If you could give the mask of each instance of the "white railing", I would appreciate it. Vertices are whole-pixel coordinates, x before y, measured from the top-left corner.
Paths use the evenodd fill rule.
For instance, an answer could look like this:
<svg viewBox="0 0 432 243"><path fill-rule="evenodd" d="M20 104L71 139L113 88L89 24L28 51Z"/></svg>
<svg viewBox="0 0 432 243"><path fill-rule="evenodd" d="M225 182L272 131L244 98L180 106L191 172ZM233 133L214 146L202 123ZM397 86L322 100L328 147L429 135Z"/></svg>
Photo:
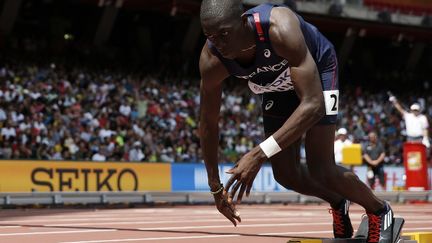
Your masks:
<svg viewBox="0 0 432 243"><path fill-rule="evenodd" d="M33 193L0 193L0 207L24 205L75 205L98 204L117 204L121 203L132 204L151 204L168 203L191 204L208 204L214 202L211 194L206 192L48 192L35 192ZM318 203L323 201L315 197L302 195L295 192L255 192L243 200L244 203L310 203ZM410 192L401 191L399 192L375 192L379 198L392 202L403 203L409 201L416 200L432 202L432 191Z"/></svg>

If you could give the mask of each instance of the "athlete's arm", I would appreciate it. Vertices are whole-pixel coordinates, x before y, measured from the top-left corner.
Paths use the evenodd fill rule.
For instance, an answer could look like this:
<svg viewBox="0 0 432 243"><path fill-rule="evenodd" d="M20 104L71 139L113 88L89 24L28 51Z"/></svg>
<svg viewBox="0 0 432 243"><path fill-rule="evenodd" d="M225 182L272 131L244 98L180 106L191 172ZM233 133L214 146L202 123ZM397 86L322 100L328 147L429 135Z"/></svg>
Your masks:
<svg viewBox="0 0 432 243"><path fill-rule="evenodd" d="M213 192L218 191L221 185L218 168L218 153L219 131L218 125L222 94L222 83L229 75L226 69L217 57L213 56L208 48L206 43L201 53L199 66L201 75L200 96L200 125L199 129L202 152L207 172L209 186ZM217 209L236 226L236 220L241 223L241 219L234 206L228 198L226 191L223 190L213 195Z"/></svg>
<svg viewBox="0 0 432 243"><path fill-rule="evenodd" d="M210 51L206 43L201 53L199 65L201 75L200 94L200 125L199 129L200 135L200 139L203 156L207 171L209 185L212 191L216 191L220 185L220 180L218 172L218 153L219 131L218 125L221 102L222 90L222 81L229 76L228 72L221 62Z"/></svg>
<svg viewBox="0 0 432 243"><path fill-rule="evenodd" d="M274 8L271 13L269 34L272 45L278 55L288 60L291 70L291 76L296 93L300 100L300 104L281 128L272 135L282 149L287 147L295 141L311 127L319 121L325 115L325 107L322 87L320 77L315 62L310 53L307 46L300 27L300 23L297 17L292 11L287 8Z"/></svg>

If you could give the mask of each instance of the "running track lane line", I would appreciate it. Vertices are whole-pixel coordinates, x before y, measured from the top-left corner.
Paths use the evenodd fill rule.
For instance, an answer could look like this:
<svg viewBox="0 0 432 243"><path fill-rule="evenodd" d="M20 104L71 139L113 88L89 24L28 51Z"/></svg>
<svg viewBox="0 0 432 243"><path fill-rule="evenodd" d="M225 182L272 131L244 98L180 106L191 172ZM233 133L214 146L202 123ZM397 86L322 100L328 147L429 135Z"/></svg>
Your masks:
<svg viewBox="0 0 432 243"><path fill-rule="evenodd" d="M193 229L201 229L222 228L233 228L233 225L227 224L223 224L225 225L215 225L195 226L165 227L140 228L137 228L142 231L163 230L172 230ZM292 226L296 226L317 225L330 225L328 224L330 223L326 222L318 223L292 223L270 224L238 224L237 227L240 228L261 227L275 227Z"/></svg>
<svg viewBox="0 0 432 243"><path fill-rule="evenodd" d="M173 237L163 237L141 238L123 239L101 240L84 241L62 242L59 243L94 243L113 242L117 242L138 241L142 241L159 240L157 241L166 240L176 240L191 239L212 238L220 238L239 237L243 235L231 234L230 235L226 235L206 236L195 236ZM334 231L304 231L302 232L296 231L294 232L284 232L284 234L290 234L294 235L303 234L315 234L330 233ZM278 233L260 233L259 236L265 236L278 235Z"/></svg>
<svg viewBox="0 0 432 243"><path fill-rule="evenodd" d="M104 232L109 232L118 231L115 229L102 229L100 230L84 230L66 231L55 231L37 232L18 233L1 233L0 236L12 236L31 235L35 235L54 234L60 234L79 233L85 233Z"/></svg>
<svg viewBox="0 0 432 243"><path fill-rule="evenodd" d="M140 241L152 241L156 240L160 241L165 240L177 240L192 239L215 238L223 238L236 237L240 237L241 235L234 234L230 235L225 235L203 236L194 236L172 237L163 237L141 238L126 238L122 239L102 240L81 241L77 241L59 242L62 243L99 243L117 242ZM256 234L261 236L282 235L298 235L321 234L325 234L334 232L332 231L304 231L302 232L297 231L293 232L289 232L271 233L264 233ZM410 228L410 230L427 230L432 229L432 228Z"/></svg>
<svg viewBox="0 0 432 243"><path fill-rule="evenodd" d="M241 224L241 223L236 226L239 228L262 227L274 227L295 226L303 226L322 225L326 226L332 224L328 222L306 222L304 223L289 223L257 224ZM229 224L225 224L223 225L215 225L193 226L185 226L163 227L158 227L142 228L138 228L138 230L146 231L159 230L174 230L195 229L202 229L223 228L231 228L234 226ZM423 223L426 221L414 221L410 223ZM359 221L351 221L354 223L358 224L361 222ZM404 229L406 228L405 226Z"/></svg>
<svg viewBox="0 0 432 243"><path fill-rule="evenodd" d="M224 235L204 236L194 236L174 237L164 237L144 238L139 238L123 239L103 240L80 241L66 242L59 242L62 243L95 243L112 242L116 242L133 241L137 241L166 240L174 240L193 239L212 238L223 238L234 237L238 237L241 235L237 235L236 234L232 235Z"/></svg>

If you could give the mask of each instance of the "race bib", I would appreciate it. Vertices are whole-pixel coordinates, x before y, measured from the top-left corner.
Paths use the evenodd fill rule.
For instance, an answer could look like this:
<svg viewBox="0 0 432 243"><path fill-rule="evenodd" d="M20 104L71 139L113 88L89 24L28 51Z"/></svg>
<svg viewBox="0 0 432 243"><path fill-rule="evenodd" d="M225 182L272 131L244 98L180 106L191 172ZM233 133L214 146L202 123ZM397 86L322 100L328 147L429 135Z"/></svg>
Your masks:
<svg viewBox="0 0 432 243"><path fill-rule="evenodd" d="M324 98L326 111L326 115L337 115L338 113L339 92L339 90L329 90L327 91L323 91Z"/></svg>

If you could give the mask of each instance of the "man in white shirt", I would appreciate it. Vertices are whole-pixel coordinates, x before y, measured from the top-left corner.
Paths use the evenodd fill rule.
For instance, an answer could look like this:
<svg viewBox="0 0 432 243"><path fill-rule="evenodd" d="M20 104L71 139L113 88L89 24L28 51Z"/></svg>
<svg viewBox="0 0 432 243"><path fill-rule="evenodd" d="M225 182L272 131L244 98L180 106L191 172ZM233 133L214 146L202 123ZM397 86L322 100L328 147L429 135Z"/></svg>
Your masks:
<svg viewBox="0 0 432 243"><path fill-rule="evenodd" d="M8 140L11 137L16 137L16 130L14 126L13 127L9 121L6 121L5 124L5 126L1 129L0 136L2 136L4 140Z"/></svg>
<svg viewBox="0 0 432 243"><path fill-rule="evenodd" d="M342 150L344 146L351 145L352 143L352 142L348 137L347 133L347 129L343 128L339 128L336 135L336 139L334 143L334 147L335 161L337 164L341 164L342 162Z"/></svg>
<svg viewBox="0 0 432 243"><path fill-rule="evenodd" d="M135 143L134 141L133 147L129 152L129 161L135 162L139 162L144 160L145 156L142 150L142 145L140 141L136 141Z"/></svg>
<svg viewBox="0 0 432 243"><path fill-rule="evenodd" d="M425 115L421 114L420 109L420 105L416 103L412 104L409 111L407 111L402 107L398 101L395 96L390 96L389 100L392 102L395 107L403 116L405 123L406 129L407 141L421 142L428 148L430 148L430 144L428 132L428 128L429 126L428 121Z"/></svg>

